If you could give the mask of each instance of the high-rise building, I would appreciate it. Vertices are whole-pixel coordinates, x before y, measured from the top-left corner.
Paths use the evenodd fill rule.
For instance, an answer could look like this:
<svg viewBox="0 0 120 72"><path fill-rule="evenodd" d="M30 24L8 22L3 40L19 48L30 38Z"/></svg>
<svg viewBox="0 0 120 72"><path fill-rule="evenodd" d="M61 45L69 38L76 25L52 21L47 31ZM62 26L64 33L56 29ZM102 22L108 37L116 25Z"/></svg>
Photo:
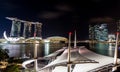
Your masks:
<svg viewBox="0 0 120 72"><path fill-rule="evenodd" d="M28 22L25 22L24 25L23 37L26 38L30 37L31 35L31 26L32 24Z"/></svg>
<svg viewBox="0 0 120 72"><path fill-rule="evenodd" d="M94 19L91 23L90 21L89 28L89 38L91 41L90 45L89 43L90 47L90 48L105 49L110 49L110 50L115 48L115 43L111 43L114 42L115 42L116 38L116 32L119 32L120 30L120 21L115 20L111 19L108 21L107 22L105 18L101 19L100 18L98 19Z"/></svg>
<svg viewBox="0 0 120 72"><path fill-rule="evenodd" d="M21 28L21 22L19 21L14 20L13 19L12 24L10 35L12 37L19 37L20 36Z"/></svg>
<svg viewBox="0 0 120 72"><path fill-rule="evenodd" d="M34 35L37 37L42 37L41 33L42 31L42 24L40 23L36 23L34 27L35 27L34 30L35 28L34 33Z"/></svg>
<svg viewBox="0 0 120 72"><path fill-rule="evenodd" d="M109 40L109 36L110 38L112 34L112 38L114 34L115 35L116 32L120 30L120 24L118 23L117 25L117 22L113 21L107 22L103 21L99 22L94 22L94 21L90 23L89 26L89 38L90 40L103 41L108 41Z"/></svg>
<svg viewBox="0 0 120 72"><path fill-rule="evenodd" d="M21 20L16 18L9 17L5 17L13 22L12 23L12 24L10 36L13 37L20 37L20 35L21 33L24 38L34 37L38 37L42 38L41 31L42 33L42 23L37 22L33 22ZM25 24L23 26L20 24ZM22 29L22 30L21 31L21 29ZM23 32L22 33L22 31L23 31Z"/></svg>
<svg viewBox="0 0 120 72"><path fill-rule="evenodd" d="M89 38L92 39L99 41L104 41L108 40L108 28L106 27L108 27L106 23L101 23L103 24L98 24L93 26L93 28L90 24L89 34Z"/></svg>

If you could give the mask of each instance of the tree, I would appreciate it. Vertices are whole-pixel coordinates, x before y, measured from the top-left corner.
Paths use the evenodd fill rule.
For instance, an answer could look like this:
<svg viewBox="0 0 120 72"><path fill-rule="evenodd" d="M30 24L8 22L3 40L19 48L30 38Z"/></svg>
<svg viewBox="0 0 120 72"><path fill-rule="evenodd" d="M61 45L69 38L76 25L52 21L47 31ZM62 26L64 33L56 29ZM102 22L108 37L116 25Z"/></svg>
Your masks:
<svg viewBox="0 0 120 72"><path fill-rule="evenodd" d="M6 51L1 48L0 49L0 61L5 60L5 59L9 58L9 56Z"/></svg>
<svg viewBox="0 0 120 72"><path fill-rule="evenodd" d="M19 67L18 65L14 64L7 66L5 70L3 71L6 72L20 72Z"/></svg>

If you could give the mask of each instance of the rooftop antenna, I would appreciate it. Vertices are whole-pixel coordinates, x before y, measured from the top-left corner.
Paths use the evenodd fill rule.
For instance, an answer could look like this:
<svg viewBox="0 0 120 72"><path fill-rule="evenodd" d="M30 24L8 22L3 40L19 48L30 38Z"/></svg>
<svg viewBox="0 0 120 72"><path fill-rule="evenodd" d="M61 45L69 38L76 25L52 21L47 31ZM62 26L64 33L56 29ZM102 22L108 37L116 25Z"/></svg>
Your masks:
<svg viewBox="0 0 120 72"><path fill-rule="evenodd" d="M74 42L74 48L78 47L77 46L76 37L76 29L75 31Z"/></svg>

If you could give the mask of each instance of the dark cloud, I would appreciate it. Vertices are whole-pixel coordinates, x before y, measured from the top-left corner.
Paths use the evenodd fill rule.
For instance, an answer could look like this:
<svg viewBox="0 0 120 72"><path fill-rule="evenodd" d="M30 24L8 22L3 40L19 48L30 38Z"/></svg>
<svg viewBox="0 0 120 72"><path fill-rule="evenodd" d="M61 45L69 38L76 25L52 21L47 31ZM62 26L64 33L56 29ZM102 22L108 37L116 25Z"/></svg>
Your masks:
<svg viewBox="0 0 120 72"><path fill-rule="evenodd" d="M43 28L46 27L45 30L43 30L42 31L43 35L47 36L45 34L44 35L46 29L48 35L54 31L57 33L61 31L61 35L63 33L65 33L70 30L71 30L71 28L75 27L79 30L80 33L79 34L84 33L82 32L87 33L87 28L89 19L96 17L93 21L109 21L109 19L108 18L103 20L104 19L96 18L98 17L106 17L104 16L113 17L113 16L116 17L116 16L119 17L120 15L120 0L118 3L117 1L119 0L76 0L69 1L63 0L29 0L0 0L0 20L6 27L9 26L5 24L5 22L9 21L4 18L7 16L16 17L21 19L23 20L36 21L36 20L40 22L40 21L43 22ZM51 27L56 26L54 25L59 26L54 28ZM82 34L83 36L84 38L84 35ZM75 25L76 23L76 26ZM3 25L2 26L3 28Z"/></svg>
<svg viewBox="0 0 120 72"><path fill-rule="evenodd" d="M68 13L73 11L72 7L69 5L65 3L58 3L60 4L55 4L51 6L50 6L47 8L51 8L46 10L41 10L39 14L38 12L38 17L46 19L53 19L58 18Z"/></svg>
<svg viewBox="0 0 120 72"><path fill-rule="evenodd" d="M60 12L56 12L44 11L45 12L41 12L39 15L40 18L45 19L54 19L60 17L62 14Z"/></svg>
<svg viewBox="0 0 120 72"><path fill-rule="evenodd" d="M90 22L93 23L100 23L105 22L106 23L110 23L114 21L114 19L110 17L96 17L98 18L94 18L90 19Z"/></svg>
<svg viewBox="0 0 120 72"><path fill-rule="evenodd" d="M3 9L9 10L13 10L19 7L18 6L18 5L14 3L13 3L10 1L2 1L0 4L0 8Z"/></svg>
<svg viewBox="0 0 120 72"><path fill-rule="evenodd" d="M64 4L60 4L56 6L56 10L57 9L60 11L68 12L73 10L72 7L68 6L70 5Z"/></svg>

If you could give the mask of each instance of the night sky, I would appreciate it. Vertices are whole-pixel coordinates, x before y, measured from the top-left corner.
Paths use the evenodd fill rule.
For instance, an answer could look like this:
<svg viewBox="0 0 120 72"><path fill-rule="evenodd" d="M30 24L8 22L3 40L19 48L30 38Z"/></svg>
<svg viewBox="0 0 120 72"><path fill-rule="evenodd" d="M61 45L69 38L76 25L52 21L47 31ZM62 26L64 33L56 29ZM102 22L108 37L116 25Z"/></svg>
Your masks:
<svg viewBox="0 0 120 72"><path fill-rule="evenodd" d="M43 38L45 38L51 36L63 36L68 37L68 32L74 32L75 29L77 32L77 38L81 40L88 39L88 28L89 20L92 18L102 18L106 17L115 18L119 19L120 17L120 0L77 0L67 0L69 1L63 0L0 0L0 37L3 37L3 32L6 31L7 31L8 36L11 28L11 21L5 18L6 17L16 17L19 19L31 21L37 22L37 21L42 23L43 24L42 29L42 34Z"/></svg>

